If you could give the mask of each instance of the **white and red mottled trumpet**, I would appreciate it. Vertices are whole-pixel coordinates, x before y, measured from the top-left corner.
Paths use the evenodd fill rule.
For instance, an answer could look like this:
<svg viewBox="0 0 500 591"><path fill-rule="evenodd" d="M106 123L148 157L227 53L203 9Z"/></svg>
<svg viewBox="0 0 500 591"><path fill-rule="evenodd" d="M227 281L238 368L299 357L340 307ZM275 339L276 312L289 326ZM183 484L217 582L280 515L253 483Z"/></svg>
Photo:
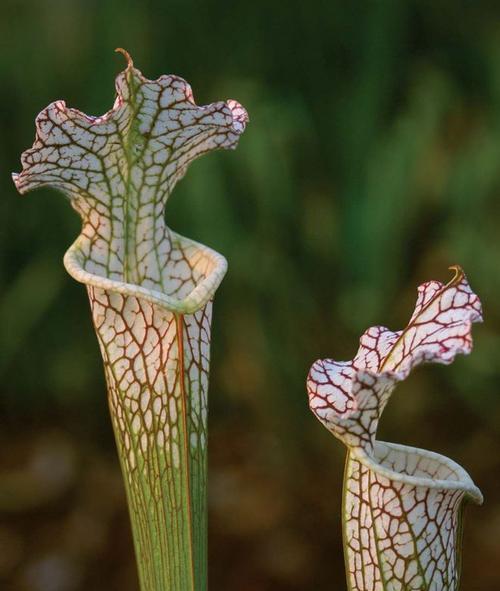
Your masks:
<svg viewBox="0 0 500 591"><path fill-rule="evenodd" d="M471 290L462 270L456 265L454 278L446 285L434 280L419 286L416 308L405 330L393 332L383 327L372 327L362 335L358 352L351 362L337 362L327 359L314 362L307 380L310 408L319 420L348 447L348 453L344 478L342 515L344 547L348 586L349 591L457 591L459 586L462 507L465 500L482 503L482 495L465 470L447 457L417 448L378 441L376 435L381 414L397 383L405 379L414 367L423 362L451 363L457 354L468 354L472 349L471 324L482 320L480 300Z"/></svg>
<svg viewBox="0 0 500 591"><path fill-rule="evenodd" d="M68 273L87 286L96 331L104 363L111 416L126 487L142 591L204 591L207 584L206 536L207 398L212 300L228 266L224 257L209 248L173 232L165 223L164 210L168 197L190 162L200 155L219 148L235 148L247 121L247 113L236 101L219 102L200 107L195 104L190 86L181 78L169 75L153 80L146 80L123 49L129 65L116 79L116 100L113 108L101 117L89 117L57 100L37 116L35 145L22 155L22 172L12 176L21 194L45 185L62 191L83 219L82 231L63 259Z"/></svg>

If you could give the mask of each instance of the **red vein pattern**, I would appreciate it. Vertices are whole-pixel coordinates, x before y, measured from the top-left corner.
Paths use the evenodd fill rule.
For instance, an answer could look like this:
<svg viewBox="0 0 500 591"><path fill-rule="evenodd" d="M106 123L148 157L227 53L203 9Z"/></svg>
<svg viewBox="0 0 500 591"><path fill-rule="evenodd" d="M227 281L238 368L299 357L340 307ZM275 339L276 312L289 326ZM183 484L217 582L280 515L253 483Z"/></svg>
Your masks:
<svg viewBox="0 0 500 591"><path fill-rule="evenodd" d="M165 223L164 210L168 196L193 159L214 149L235 147L248 119L245 110L233 100L197 107L189 84L175 76L163 76L153 82L143 77L124 50L129 65L116 79L117 98L112 109L101 117L89 117L57 100L37 116L35 145L22 155L23 172L12 176L20 193L43 186L55 187L65 193L83 219L82 232L63 258L67 271L77 280L87 285L95 328L104 361L111 415L127 490L142 590L201 590L206 588L206 491L207 399L212 298L226 271L226 259L209 248L174 233Z"/></svg>
<svg viewBox="0 0 500 591"><path fill-rule="evenodd" d="M459 551L461 527L461 509L465 498L481 504L482 495L464 469L448 458L424 450L377 441L376 434L380 416L398 382L404 380L415 366L423 362L451 363L457 354L469 354L472 347L471 324L482 320L480 300L472 291L462 270L454 266L455 276L446 286L435 280L419 286L415 310L407 327L395 333L384 327L372 327L362 335L357 355L349 362L336 362L330 359L316 361L311 368L307 381L309 404L316 417L348 447L348 455L344 482L343 523L347 577L350 591L457 591L459 584Z"/></svg>

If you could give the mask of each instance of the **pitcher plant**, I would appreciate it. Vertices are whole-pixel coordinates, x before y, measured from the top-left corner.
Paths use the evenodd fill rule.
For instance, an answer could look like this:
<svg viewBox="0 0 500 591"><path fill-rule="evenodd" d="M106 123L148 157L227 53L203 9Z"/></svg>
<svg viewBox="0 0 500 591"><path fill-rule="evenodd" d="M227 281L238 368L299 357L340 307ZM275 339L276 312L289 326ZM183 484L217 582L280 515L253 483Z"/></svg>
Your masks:
<svg viewBox="0 0 500 591"><path fill-rule="evenodd" d="M415 310L406 329L395 332L380 326L369 328L361 337L358 352L352 361L338 362L328 359L314 362L307 381L310 408L316 416L347 448L342 507L343 535L348 591L458 591L459 585L463 502L482 503L482 495L465 470L453 461L439 454L409 446L383 442L376 439L380 417L396 385L407 378L412 369L423 362L450 364L457 354L469 354L472 347L471 324L482 320L481 303L470 287L462 270L456 265L453 279L446 285L431 280L419 287Z"/></svg>
<svg viewBox="0 0 500 591"><path fill-rule="evenodd" d="M83 220L82 231L63 258L68 274L87 287L94 324L103 358L111 416L126 489L138 567L141 591L201 591L207 588L207 514L206 503L207 467L207 407L212 301L226 270L226 259L211 249L176 233L166 225L164 211L167 199L192 160L205 153L219 148L235 148L248 120L246 111L233 99L200 107L195 104L190 86L181 78L167 74L155 80L145 79L125 50L118 50L126 56L127 68L116 78L116 99L112 109L100 117L88 116L58 100L38 114L34 146L22 154L22 173L12 175L20 194L45 185L62 191Z"/></svg>

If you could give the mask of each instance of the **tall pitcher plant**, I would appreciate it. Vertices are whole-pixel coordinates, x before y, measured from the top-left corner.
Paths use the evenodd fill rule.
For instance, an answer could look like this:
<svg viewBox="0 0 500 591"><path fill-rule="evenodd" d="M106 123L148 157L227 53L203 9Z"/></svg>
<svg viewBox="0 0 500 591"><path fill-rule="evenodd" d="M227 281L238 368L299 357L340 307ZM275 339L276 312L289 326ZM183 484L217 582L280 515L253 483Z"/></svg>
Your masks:
<svg viewBox="0 0 500 591"><path fill-rule="evenodd" d="M472 349L471 324L482 320L480 300L472 291L462 270L454 266L454 278L446 285L433 280L420 286L415 310L406 329L396 332L377 326L369 329L361 336L359 349L353 361L339 362L327 359L314 362L307 380L310 407L318 419L348 447L344 479L342 517L348 591L457 591L459 587L462 520L462 510L465 500L482 504L482 495L465 470L453 461L436 453L403 445L383 442L376 439L378 424L384 408L397 384L407 378L412 369L423 362L451 363L457 354L468 354Z"/></svg>
<svg viewBox="0 0 500 591"><path fill-rule="evenodd" d="M247 113L236 101L218 102L202 107L195 105L191 89L183 79L170 75L149 81L136 69L126 51L121 50L129 65L116 79L116 98L113 108L101 117L87 116L57 100L37 116L35 145L22 154L22 173L12 175L20 194L45 185L61 190L83 219L82 231L63 259L68 273L87 287L95 327L104 363L111 417L126 488L141 587L141 591L201 591L207 588L207 527L206 518L207 448L207 397L212 299L227 269L224 257L207 247L175 233L165 224L164 211L167 199L191 161L202 154L221 148L235 148L247 121Z"/></svg>

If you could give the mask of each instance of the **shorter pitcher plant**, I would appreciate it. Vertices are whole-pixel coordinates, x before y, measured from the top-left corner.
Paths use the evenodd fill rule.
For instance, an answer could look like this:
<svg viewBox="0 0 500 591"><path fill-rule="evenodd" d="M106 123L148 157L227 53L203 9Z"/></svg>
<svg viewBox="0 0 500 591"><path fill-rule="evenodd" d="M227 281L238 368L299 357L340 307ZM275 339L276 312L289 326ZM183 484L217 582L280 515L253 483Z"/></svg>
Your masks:
<svg viewBox="0 0 500 591"><path fill-rule="evenodd" d="M207 469L207 399L212 299L227 269L224 257L207 247L175 233L165 224L164 209L169 195L191 161L210 150L235 147L247 121L247 113L236 101L219 102L200 107L195 104L190 86L181 78L170 75L149 81L136 69L126 51L122 50L129 64L116 80L116 100L113 108L101 117L88 116L58 100L42 111L37 118L35 144L22 155L22 173L13 175L17 189L22 193L46 185L64 192L83 220L82 232L63 257L68 274L87 286L94 324L104 362L111 416L127 493L142 591L201 591L207 588L207 520L206 497Z"/></svg>
<svg viewBox="0 0 500 591"><path fill-rule="evenodd" d="M462 516L463 503L468 500L482 504L482 495L465 470L447 457L421 449L376 440L379 418L396 385L407 377L413 368L423 362L451 363L457 354L469 354L472 347L471 324L482 321L480 300L472 291L462 270L456 265L454 278L446 285L431 280L419 287L415 310L406 329L395 332L379 326L370 328L361 336L358 352L352 361L338 362L328 359L314 362L307 381L310 408L318 419L348 447L344 479L342 515L347 582L349 591L457 591L459 586Z"/></svg>

